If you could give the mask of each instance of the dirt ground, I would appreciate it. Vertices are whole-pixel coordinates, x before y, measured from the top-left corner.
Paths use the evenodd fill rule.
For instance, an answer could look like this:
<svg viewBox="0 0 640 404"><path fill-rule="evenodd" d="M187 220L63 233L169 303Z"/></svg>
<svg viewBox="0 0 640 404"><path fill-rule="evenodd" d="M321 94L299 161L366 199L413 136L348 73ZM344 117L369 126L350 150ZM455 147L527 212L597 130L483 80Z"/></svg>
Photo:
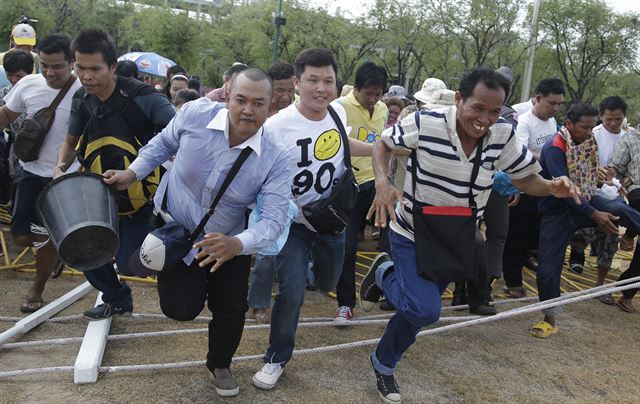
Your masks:
<svg viewBox="0 0 640 404"><path fill-rule="evenodd" d="M443 402L616 402L625 403L640 402L640 388L637 381L640 372L639 315L628 314L594 300L569 305L559 320L559 333L545 340L529 337L527 329L542 316L537 313L466 328L443 334L421 338L408 351L398 366L397 375L404 403ZM240 395L232 400L216 396L206 368L102 374L94 385L74 385L71 372L0 379L0 403L42 403L81 402L85 403L130 402L152 403L203 402L307 403L324 402L355 403L378 402L374 376L367 360L373 346L294 358L289 364L275 390L266 393L251 386L250 377L262 366L259 361L235 363L232 369L241 386ZM206 334L189 335L108 342L102 365L108 366L204 360L207 351ZM73 366L80 343L69 345L0 350L0 371L56 366ZM383 326L298 329L296 349L309 348L380 337L384 329ZM33 274L0 270L0 316L20 316L18 307ZM144 320L127 317L115 317L110 334L206 327L206 322L180 323L167 320ZM22 337L20 341L83 336L86 326L85 319L62 323L44 323ZM328 317L333 315L336 303L330 296L308 291L301 317ZM143 313L160 313L154 284L132 283L135 311ZM268 342L268 332L264 330L246 330L236 355L262 354ZM64 276L49 282L44 297L50 302L84 281L82 276ZM79 314L94 305L96 293L92 292L58 315ZM594 269L586 269L584 279L593 279ZM9 328L12 323L0 322L0 332ZM518 305L499 305L500 312ZM469 313L448 311L445 315L465 315ZM502 289L499 280L494 290ZM356 309L356 317L365 314Z"/></svg>

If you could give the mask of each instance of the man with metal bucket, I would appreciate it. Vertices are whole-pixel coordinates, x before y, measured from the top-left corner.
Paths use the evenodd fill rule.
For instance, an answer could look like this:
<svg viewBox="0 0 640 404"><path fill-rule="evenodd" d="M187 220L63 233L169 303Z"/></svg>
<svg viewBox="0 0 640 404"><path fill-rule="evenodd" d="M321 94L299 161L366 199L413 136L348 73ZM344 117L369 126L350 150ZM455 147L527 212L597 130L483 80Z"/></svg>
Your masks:
<svg viewBox="0 0 640 404"><path fill-rule="evenodd" d="M117 65L115 44L109 35L99 30L90 29L81 31L73 40L71 47L76 62L75 70L83 86L74 96L69 121L68 133L59 151L55 177L63 175L77 156L82 163L84 169L101 175L109 169L125 169L137 154L137 150L167 125L174 115L174 110L167 99L148 85L133 79L115 76L115 70ZM146 275L132 273L128 266L128 258L139 247L151 228L150 220L153 207L150 202L161 178L158 170L146 177L140 187L120 193L118 206L119 222L119 247L116 257L118 272L125 275ZM119 282L113 263L110 262L95 269L83 272L87 279L95 288L103 292L103 303L83 313L89 320L96 320L133 311L133 306L130 287Z"/></svg>

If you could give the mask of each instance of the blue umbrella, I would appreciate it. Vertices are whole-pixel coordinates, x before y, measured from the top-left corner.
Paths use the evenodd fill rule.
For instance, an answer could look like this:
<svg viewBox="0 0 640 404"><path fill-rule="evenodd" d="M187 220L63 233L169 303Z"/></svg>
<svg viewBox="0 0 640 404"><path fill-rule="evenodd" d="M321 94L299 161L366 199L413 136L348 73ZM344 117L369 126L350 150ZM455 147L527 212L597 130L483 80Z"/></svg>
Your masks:
<svg viewBox="0 0 640 404"><path fill-rule="evenodd" d="M177 64L171 60L152 52L131 52L123 55L118 58L118 61L127 60L135 62L140 73L144 73L152 75L165 77L168 68Z"/></svg>

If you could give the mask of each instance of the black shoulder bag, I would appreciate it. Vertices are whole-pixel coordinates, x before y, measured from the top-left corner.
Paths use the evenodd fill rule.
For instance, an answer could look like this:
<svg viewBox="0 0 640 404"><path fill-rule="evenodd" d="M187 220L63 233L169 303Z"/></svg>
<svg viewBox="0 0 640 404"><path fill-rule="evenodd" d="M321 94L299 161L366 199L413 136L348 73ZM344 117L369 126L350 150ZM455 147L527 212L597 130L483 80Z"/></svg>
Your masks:
<svg viewBox="0 0 640 404"><path fill-rule="evenodd" d="M481 139L477 146L470 182L469 195L469 207L457 206L419 206L416 199L417 157L415 149L411 154L412 190L414 203L412 211L417 261L417 270L419 275L434 282L454 282L475 279L478 264L476 255L477 207L472 190L479 171L483 143Z"/></svg>
<svg viewBox="0 0 640 404"><path fill-rule="evenodd" d="M38 159L40 150L46 136L52 127L55 117L55 112L58 106L76 80L76 76L71 75L68 80L49 106L41 109L25 119L20 127L17 131L14 146L14 153L24 162L30 162Z"/></svg>
<svg viewBox="0 0 640 404"><path fill-rule="evenodd" d="M193 249L193 244L204 230L206 224L214 213L215 208L230 184L252 151L249 147L245 147L235 161L207 212L193 232L189 232L183 225L175 221L170 221L148 234L139 250L134 253L130 260L130 269L139 274L152 270L166 273L180 267L180 261ZM167 187L162 205L166 210Z"/></svg>
<svg viewBox="0 0 640 404"><path fill-rule="evenodd" d="M355 208L357 202L358 188L351 164L349 144L347 134L340 118L332 107L328 105L328 111L338 127L344 147L344 164L346 169L343 174L332 187L330 195L326 198L320 199L302 207L302 211L305 218L319 234L337 234L343 231L349 223L349 219Z"/></svg>

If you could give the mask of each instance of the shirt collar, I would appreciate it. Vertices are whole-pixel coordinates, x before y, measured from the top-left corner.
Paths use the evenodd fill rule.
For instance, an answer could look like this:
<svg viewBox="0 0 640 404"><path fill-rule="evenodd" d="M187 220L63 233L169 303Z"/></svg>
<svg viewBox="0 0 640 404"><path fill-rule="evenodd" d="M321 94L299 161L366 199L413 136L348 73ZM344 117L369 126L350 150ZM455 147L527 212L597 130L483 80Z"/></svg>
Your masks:
<svg viewBox="0 0 640 404"><path fill-rule="evenodd" d="M229 128L228 109L222 108L216 115L207 125L206 128L223 132L225 137L229 142ZM242 143L231 148L243 149L246 147L250 147L259 157L261 150L261 140L263 131L263 127L260 127L256 133L255 133Z"/></svg>

